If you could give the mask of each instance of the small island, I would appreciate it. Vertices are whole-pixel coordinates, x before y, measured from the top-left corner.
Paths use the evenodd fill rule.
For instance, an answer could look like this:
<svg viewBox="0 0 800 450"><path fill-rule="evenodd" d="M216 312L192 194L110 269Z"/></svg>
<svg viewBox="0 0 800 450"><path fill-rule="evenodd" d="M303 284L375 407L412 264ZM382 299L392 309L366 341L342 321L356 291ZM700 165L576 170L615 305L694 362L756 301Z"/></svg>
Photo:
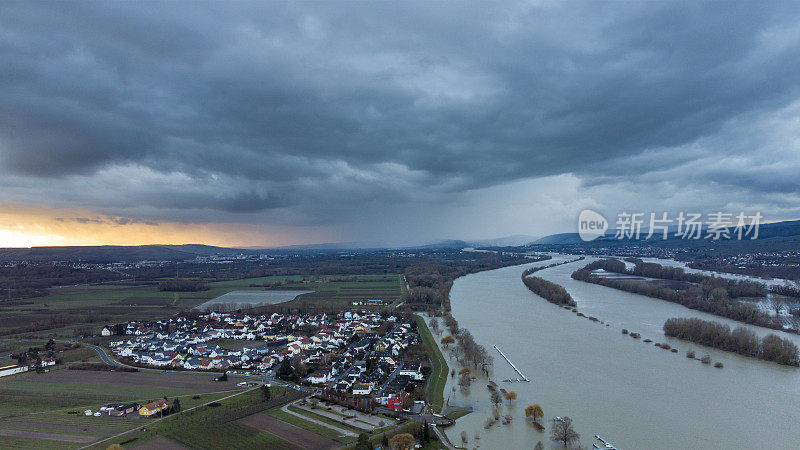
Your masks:
<svg viewBox="0 0 800 450"><path fill-rule="evenodd" d="M675 337L703 345L737 353L741 355L776 362L783 365L800 366L800 358L798 354L798 347L790 340L771 333L761 339L752 331L740 325L731 331L730 326L714 321L708 321L697 318L670 318L664 324L663 328L666 336Z"/></svg>

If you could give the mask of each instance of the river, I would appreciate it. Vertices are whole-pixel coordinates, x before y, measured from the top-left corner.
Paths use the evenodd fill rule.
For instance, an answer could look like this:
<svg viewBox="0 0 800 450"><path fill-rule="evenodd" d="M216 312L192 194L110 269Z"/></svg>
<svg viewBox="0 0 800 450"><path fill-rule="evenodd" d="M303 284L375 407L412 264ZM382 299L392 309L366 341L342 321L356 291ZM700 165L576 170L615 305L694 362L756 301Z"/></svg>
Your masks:
<svg viewBox="0 0 800 450"><path fill-rule="evenodd" d="M547 302L530 292L519 279L524 268L575 258L558 254L553 260L471 274L456 280L451 291L452 315L495 357L492 378L504 389L517 391L517 401L501 406L501 415L511 414L515 417L510 425L498 424L486 431L483 425L492 412L485 379L478 379L465 393L449 378L444 395L453 404L472 405L476 411L460 419L446 432L454 443L460 443L460 431L467 430L469 448L515 449L532 448L539 440L552 449L563 447L549 441L549 421L555 416L571 416L584 448L591 448L596 433L622 449L764 448L800 449L800 370L695 345L663 336L662 325L668 317L700 317L739 326L738 323L656 299L572 280L570 274L594 258L537 271L536 275L564 286L576 301L581 312L607 322L609 326L598 324ZM525 405L540 403L544 409L547 432L540 433L524 420ZM494 348L496 344L532 382L528 383L506 383L499 380L519 377ZM684 357L689 348L724 364L721 370ZM676 354L642 341L647 338L679 348ZM621 334L622 327L643 334L639 340ZM757 327L752 327L760 336L773 331ZM800 337L781 333L799 344ZM451 367L461 368L450 358Z"/></svg>

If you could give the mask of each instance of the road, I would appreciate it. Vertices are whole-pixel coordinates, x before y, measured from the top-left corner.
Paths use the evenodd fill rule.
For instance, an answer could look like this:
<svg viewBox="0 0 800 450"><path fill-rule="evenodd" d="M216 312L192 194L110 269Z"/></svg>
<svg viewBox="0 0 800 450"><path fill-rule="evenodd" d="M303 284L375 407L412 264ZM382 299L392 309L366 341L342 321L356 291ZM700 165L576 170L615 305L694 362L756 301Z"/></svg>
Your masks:
<svg viewBox="0 0 800 450"><path fill-rule="evenodd" d="M453 446L444 434L444 433L440 428L436 427L432 427L433 430L436 435L438 440L449 450L458 450L457 447Z"/></svg>
<svg viewBox="0 0 800 450"><path fill-rule="evenodd" d="M142 425L92 443L89 445L84 446L79 449L80 450L102 443L148 426L151 426L155 423L163 420L167 418L173 417L207 405L213 402L220 402L239 395L246 392L253 391L252 390L241 391L226 397L210 401L200 405L190 408L153 420Z"/></svg>
<svg viewBox="0 0 800 450"><path fill-rule="evenodd" d="M104 363L119 367L134 368L142 372L161 373L167 372L169 370L133 366L125 364L110 356L102 347L86 342L67 340L57 340L56 342L60 343L79 344L92 349L96 352ZM282 386L291 388L306 392L310 392L308 389L292 384L286 382L270 376L239 373L228 373L228 377L235 377L255 380L275 386ZM211 372L186 370L178 373L219 376L220 372Z"/></svg>

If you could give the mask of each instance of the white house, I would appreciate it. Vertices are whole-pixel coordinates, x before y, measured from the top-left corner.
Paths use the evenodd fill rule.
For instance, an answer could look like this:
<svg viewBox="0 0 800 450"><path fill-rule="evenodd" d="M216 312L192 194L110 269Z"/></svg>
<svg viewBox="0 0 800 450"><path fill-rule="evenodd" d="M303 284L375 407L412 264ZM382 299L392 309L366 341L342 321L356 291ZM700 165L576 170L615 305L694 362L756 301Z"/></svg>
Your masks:
<svg viewBox="0 0 800 450"><path fill-rule="evenodd" d="M372 392L373 384L371 383L353 383L353 395L368 395Z"/></svg>

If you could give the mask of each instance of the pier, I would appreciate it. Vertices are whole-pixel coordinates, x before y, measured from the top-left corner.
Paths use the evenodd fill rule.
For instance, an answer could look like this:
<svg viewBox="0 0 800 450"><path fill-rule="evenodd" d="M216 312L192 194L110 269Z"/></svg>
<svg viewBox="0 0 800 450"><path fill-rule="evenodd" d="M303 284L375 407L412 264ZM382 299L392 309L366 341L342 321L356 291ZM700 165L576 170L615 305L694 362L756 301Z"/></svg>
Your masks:
<svg viewBox="0 0 800 450"><path fill-rule="evenodd" d="M494 347L500 354L510 365L516 372L525 382L529 382L530 380L525 376L522 373L511 361L495 344Z"/></svg>

